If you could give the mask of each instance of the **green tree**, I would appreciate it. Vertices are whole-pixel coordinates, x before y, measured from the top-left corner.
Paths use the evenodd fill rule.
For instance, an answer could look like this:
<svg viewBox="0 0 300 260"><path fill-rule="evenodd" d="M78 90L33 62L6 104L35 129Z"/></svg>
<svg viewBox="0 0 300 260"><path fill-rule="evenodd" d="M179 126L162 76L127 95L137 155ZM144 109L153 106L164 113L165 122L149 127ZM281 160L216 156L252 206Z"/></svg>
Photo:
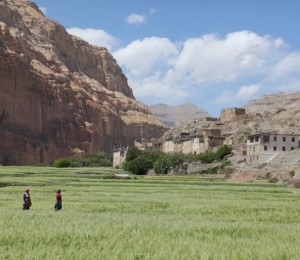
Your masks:
<svg viewBox="0 0 300 260"><path fill-rule="evenodd" d="M203 163L211 163L216 160L216 154L214 152L208 151L207 152L199 154L198 157L199 160Z"/></svg>
<svg viewBox="0 0 300 260"><path fill-rule="evenodd" d="M129 148L126 154L126 159L124 160L128 162L133 160L136 159L140 154L141 156L142 151L136 147L132 147L130 148Z"/></svg>
<svg viewBox="0 0 300 260"><path fill-rule="evenodd" d="M140 156L130 161L128 161L123 164L123 169L137 175L143 175L147 173L147 171L153 167L153 163L150 159L145 156Z"/></svg>
<svg viewBox="0 0 300 260"><path fill-rule="evenodd" d="M222 146L219 148L218 149L216 152L216 159L218 160L222 160L226 155L231 154L232 150L232 147L228 146L229 145L226 145Z"/></svg>
<svg viewBox="0 0 300 260"><path fill-rule="evenodd" d="M178 167L185 161L185 157L184 154L180 153L169 153L167 154L161 154L154 164L154 169L156 173L161 174L167 174L171 167Z"/></svg>

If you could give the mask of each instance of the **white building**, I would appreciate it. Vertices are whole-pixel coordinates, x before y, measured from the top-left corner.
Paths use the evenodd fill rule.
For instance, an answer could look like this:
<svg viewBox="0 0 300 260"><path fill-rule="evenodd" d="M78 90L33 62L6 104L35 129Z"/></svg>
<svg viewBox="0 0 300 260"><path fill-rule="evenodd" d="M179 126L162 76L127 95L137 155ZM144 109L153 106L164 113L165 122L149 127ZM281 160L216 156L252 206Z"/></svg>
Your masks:
<svg viewBox="0 0 300 260"><path fill-rule="evenodd" d="M281 153L293 150L299 147L300 139L299 135L283 134L260 133L253 135L249 136L247 140L247 157L246 162L250 165L263 163L269 161L277 155Z"/></svg>

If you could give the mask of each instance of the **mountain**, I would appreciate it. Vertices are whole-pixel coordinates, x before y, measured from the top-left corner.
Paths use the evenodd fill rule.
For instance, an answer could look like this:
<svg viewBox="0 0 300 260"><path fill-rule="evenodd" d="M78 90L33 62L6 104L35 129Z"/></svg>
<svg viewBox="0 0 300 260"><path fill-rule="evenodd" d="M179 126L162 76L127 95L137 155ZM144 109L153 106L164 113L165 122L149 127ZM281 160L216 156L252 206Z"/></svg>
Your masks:
<svg viewBox="0 0 300 260"><path fill-rule="evenodd" d="M300 105L300 92L296 92L288 93L282 92L280 93L267 94L259 98L252 100L245 105L246 110L248 113L251 112L272 111L275 111L276 109L283 108L290 108L299 107Z"/></svg>
<svg viewBox="0 0 300 260"><path fill-rule="evenodd" d="M90 45L81 39L68 34L64 27L44 16L35 4L24 0L0 0L0 137L1 141L0 150L0 164L9 165L48 163L58 158L75 154L82 154L100 151L111 152L115 146L132 144L135 140L139 141L162 135L167 128L154 117L147 107L135 100L131 89L127 83L127 79L114 59L107 49Z"/></svg>
<svg viewBox="0 0 300 260"><path fill-rule="evenodd" d="M159 104L151 105L148 107L153 114L162 122L167 126L171 128L178 126L182 123L191 120L205 117L209 117L209 114L204 110L190 103L180 105L176 106L171 106L164 104Z"/></svg>

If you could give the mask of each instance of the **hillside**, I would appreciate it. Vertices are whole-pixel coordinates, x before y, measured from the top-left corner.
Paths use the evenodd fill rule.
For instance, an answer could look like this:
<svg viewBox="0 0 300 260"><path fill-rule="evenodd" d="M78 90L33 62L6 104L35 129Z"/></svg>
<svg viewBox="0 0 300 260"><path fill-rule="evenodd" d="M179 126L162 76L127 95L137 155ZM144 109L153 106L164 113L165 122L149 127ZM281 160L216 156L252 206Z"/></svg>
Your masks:
<svg viewBox="0 0 300 260"><path fill-rule="evenodd" d="M136 101L124 75L112 55L104 48L92 46L80 39L67 33L64 27L57 23L48 19L35 4L24 0L1 0L0 5L0 136L1 140L0 153L0 165L48 163L57 158L74 154L81 154L99 151L111 152L116 145L131 145L135 140L139 141L162 135L166 128L144 105Z"/></svg>
<svg viewBox="0 0 300 260"><path fill-rule="evenodd" d="M247 166L244 162L246 156L243 152L245 148L245 143L248 136L254 134L262 132L269 132L283 134L291 134L300 135L300 106L298 97L300 93L279 93L271 96L272 103L270 100L270 95L268 95L250 102L244 107L250 107L259 101L261 108L255 112L252 110L244 116L237 117L232 120L224 122L216 121L206 121L202 119L193 120L165 132L162 140L173 139L178 139L181 133L194 133L201 132L201 129L207 129L211 128L220 129L225 138L225 142L232 145L234 154L230 159L236 167L238 174L243 176L244 180L252 179L269 172L282 179L289 178L288 171L296 171L296 176L300 177L299 162L300 164L300 153L298 148L293 152L288 152L284 155L276 157L271 161L265 165Z"/></svg>

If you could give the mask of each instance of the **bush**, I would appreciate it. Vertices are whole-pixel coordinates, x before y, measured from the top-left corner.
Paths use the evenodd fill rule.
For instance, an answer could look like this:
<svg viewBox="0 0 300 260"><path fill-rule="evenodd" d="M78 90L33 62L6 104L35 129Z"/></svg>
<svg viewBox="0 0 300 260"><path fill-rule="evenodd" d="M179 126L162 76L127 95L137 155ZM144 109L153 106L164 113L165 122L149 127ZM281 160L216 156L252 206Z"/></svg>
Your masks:
<svg viewBox="0 0 300 260"><path fill-rule="evenodd" d="M140 150L136 147L133 147L129 148L126 154L126 159L124 160L128 162L133 160L136 159L140 154L141 156L142 151Z"/></svg>
<svg viewBox="0 0 300 260"><path fill-rule="evenodd" d="M273 177L269 179L269 183L277 183L279 181L278 178L274 177Z"/></svg>
<svg viewBox="0 0 300 260"><path fill-rule="evenodd" d="M289 171L289 174L291 178L293 178L295 174L295 172L296 171L293 170Z"/></svg>
<svg viewBox="0 0 300 260"><path fill-rule="evenodd" d="M153 162L145 156L140 156L130 161L124 162L123 165L123 169L137 175L145 175L149 169L150 170L153 166Z"/></svg>
<svg viewBox="0 0 300 260"><path fill-rule="evenodd" d="M184 154L180 153L175 153L171 154L161 154L154 164L154 169L156 173L161 174L167 174L171 167L173 168L178 167L185 161L185 157Z"/></svg>
<svg viewBox="0 0 300 260"><path fill-rule="evenodd" d="M218 149L216 152L216 158L217 160L221 160L227 155L231 154L232 150L232 147L228 146L229 145L226 145L222 146L219 148Z"/></svg>
<svg viewBox="0 0 300 260"><path fill-rule="evenodd" d="M63 168L70 167L70 160L65 158L62 158L54 161L52 166L55 167L59 168Z"/></svg>
<svg viewBox="0 0 300 260"><path fill-rule="evenodd" d="M113 157L108 154L103 152L98 152L100 153L94 153L86 155L82 157L78 156L73 156L69 158L62 158L55 161L52 165L52 166L61 168L64 167L108 167L112 166L112 158Z"/></svg>
<svg viewBox="0 0 300 260"><path fill-rule="evenodd" d="M202 163L211 163L216 160L216 154L213 152L207 151L209 152L202 153L198 155L198 159L201 160Z"/></svg>

